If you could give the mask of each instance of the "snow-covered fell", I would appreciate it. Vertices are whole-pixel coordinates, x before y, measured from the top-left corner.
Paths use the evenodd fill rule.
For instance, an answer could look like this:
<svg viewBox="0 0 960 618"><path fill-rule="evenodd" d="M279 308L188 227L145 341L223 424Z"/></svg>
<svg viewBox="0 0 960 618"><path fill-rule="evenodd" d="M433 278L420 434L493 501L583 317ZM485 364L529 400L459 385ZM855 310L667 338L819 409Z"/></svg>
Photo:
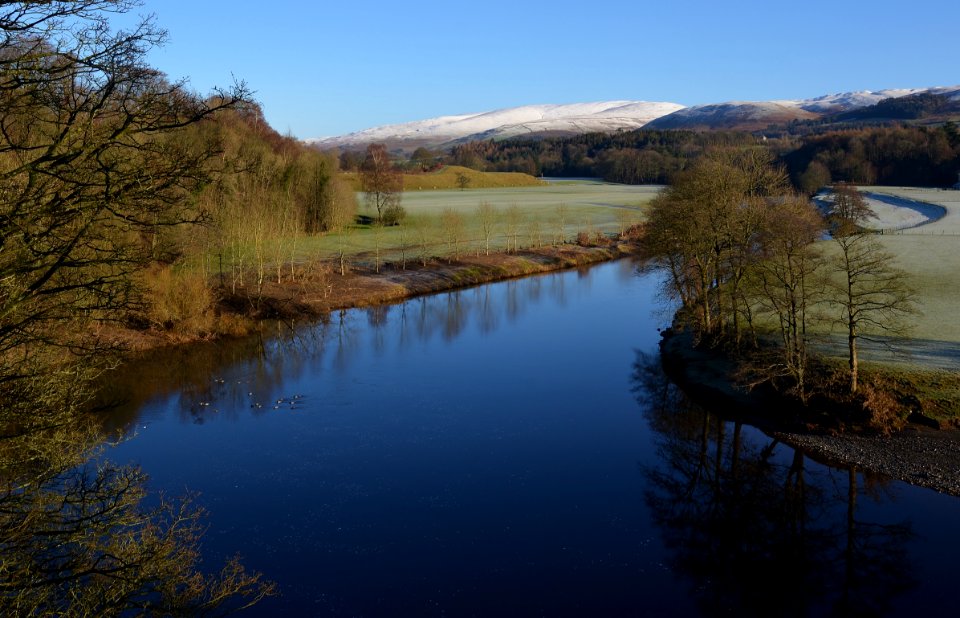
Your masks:
<svg viewBox="0 0 960 618"><path fill-rule="evenodd" d="M876 91L863 91L831 94L811 99L760 101L736 101L724 103L690 106L649 123L649 128L662 129L724 129L757 130L772 125L782 125L795 120L807 120L872 106L885 99L925 93L945 95L960 100L960 86L913 89L891 89Z"/></svg>
<svg viewBox="0 0 960 618"><path fill-rule="evenodd" d="M510 137L524 134L549 132L580 133L592 131L615 131L619 129L636 129L659 117L683 108L682 105L664 102L626 101L603 102L553 105L532 105L480 113L441 117L407 123L381 126L336 137L305 140L322 148L359 145L377 142L407 142L419 145L437 146L456 141Z"/></svg>
<svg viewBox="0 0 960 618"><path fill-rule="evenodd" d="M751 130L764 128L768 125L815 118L820 116L796 106L783 104L783 102L763 102L734 101L724 103L692 106L662 117L650 123L649 128L660 129L734 129Z"/></svg>
<svg viewBox="0 0 960 618"><path fill-rule="evenodd" d="M799 100L784 100L775 102L786 106L790 106L821 114L841 112L874 105L887 98L896 98L924 92L930 89L888 89L877 91L862 91L830 94L811 99Z"/></svg>
<svg viewBox="0 0 960 618"><path fill-rule="evenodd" d="M747 130L759 129L796 120L806 120L872 106L885 99L924 93L943 95L960 102L960 86L943 87L861 91L830 94L808 99L761 101L736 101L687 107L675 103L636 101L614 101L557 105L532 105L472 114L452 115L405 123L381 126L336 137L309 139L305 142L324 148L343 147L358 147L377 142L388 143L391 147L411 150L417 146L442 147L455 143L483 139L500 139L524 135L575 134L635 129L647 126L658 129L683 128L733 128Z"/></svg>

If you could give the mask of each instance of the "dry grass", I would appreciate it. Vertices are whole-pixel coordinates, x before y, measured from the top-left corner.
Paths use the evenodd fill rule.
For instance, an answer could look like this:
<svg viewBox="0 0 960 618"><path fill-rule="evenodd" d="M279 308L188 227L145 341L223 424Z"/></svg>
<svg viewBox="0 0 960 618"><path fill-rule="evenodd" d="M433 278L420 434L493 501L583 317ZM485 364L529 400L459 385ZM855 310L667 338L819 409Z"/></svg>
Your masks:
<svg viewBox="0 0 960 618"><path fill-rule="evenodd" d="M461 174L466 177L468 183L465 190L518 187L534 187L546 185L543 181L527 174L514 172L482 172L459 166L445 166L437 171L412 174L404 174L404 190L408 192L426 190L460 190L459 178Z"/></svg>
<svg viewBox="0 0 960 618"><path fill-rule="evenodd" d="M405 192L440 190L460 190L459 175L463 174L468 180L466 191L481 189L519 187L534 187L546 185L543 181L527 174L514 172L482 172L459 166L445 166L438 170L419 173L404 173L403 178ZM355 191L360 191L360 179L357 173L352 172L343 174L345 178L351 183Z"/></svg>

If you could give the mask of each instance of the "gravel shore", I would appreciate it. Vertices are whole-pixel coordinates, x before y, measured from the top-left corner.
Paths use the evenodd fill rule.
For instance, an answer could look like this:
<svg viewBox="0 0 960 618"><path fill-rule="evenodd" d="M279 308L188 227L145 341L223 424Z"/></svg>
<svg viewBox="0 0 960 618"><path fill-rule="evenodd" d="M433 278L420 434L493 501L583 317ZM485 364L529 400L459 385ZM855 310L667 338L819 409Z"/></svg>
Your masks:
<svg viewBox="0 0 960 618"><path fill-rule="evenodd" d="M728 358L713 352L694 348L690 334L669 329L663 333L661 344L661 359L665 371L676 384L701 405L733 411L742 421L755 426L785 443L800 449L817 461L841 467L853 466L860 470L877 473L915 485L927 487L941 492L960 496L960 429L935 429L913 423L893 435L841 433L801 433L775 421L767 411L776 404L735 388L729 378L732 366Z"/></svg>
<svg viewBox="0 0 960 618"><path fill-rule="evenodd" d="M940 492L960 496L960 430L937 430L924 427L910 426L900 432L889 436L875 435L821 435L784 432L770 432L777 438L804 451L815 460L834 465L853 466L858 469L878 473L911 484L930 488Z"/></svg>

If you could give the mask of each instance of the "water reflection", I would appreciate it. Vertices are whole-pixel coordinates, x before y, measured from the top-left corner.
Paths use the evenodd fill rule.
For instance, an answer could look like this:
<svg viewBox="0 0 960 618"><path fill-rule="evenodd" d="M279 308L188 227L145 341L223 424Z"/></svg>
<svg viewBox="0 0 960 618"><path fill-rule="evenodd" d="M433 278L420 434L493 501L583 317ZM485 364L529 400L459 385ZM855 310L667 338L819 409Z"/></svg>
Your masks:
<svg viewBox="0 0 960 618"><path fill-rule="evenodd" d="M153 491L197 491L211 515L204 559L242 553L250 565L280 582L283 596L261 607L262 615L524 615L865 614L946 607L953 550L960 545L956 500L843 470L828 469L764 435L692 406L635 347L656 348L656 278L636 278L632 265L623 263L533 280L519 280L418 299L386 308L337 311L322 323L294 329L276 325L263 337L204 348L196 358L174 356L140 372L142 383L177 376L154 391L135 383L130 390L151 401L125 422L137 422L142 434L108 451L118 461L137 461L150 475ZM913 530L937 530L936 543L919 538Z"/></svg>
<svg viewBox="0 0 960 618"><path fill-rule="evenodd" d="M859 474L856 469L840 470L808 465L804 453L781 446L778 440L725 419L694 404L661 373L658 358L638 353L633 375L634 391L652 429L658 457L656 464L644 467L646 504L669 552L671 569L687 579L701 609L707 615L873 615L885 613L893 599L916 586L907 550L916 537L909 522L871 521L858 514L860 500L889 501L888 485L883 479Z"/></svg>
<svg viewBox="0 0 960 618"><path fill-rule="evenodd" d="M298 394L291 393L268 399L263 394L272 392L292 375L301 375L306 371L316 371L325 357L330 356L332 370L341 375L348 375L358 352L369 350L381 357L392 345L402 350L438 337L451 344L473 328L483 335L490 335L507 323L512 323L539 304L546 303L561 306L567 302L567 273L559 272L429 296L422 296L397 305L384 305L355 310L340 310L309 326L292 327L284 323L272 323L252 337L152 352L109 376L101 391L96 407L111 411L104 421L108 430L116 434L132 433L147 402L175 397L177 414L183 422L202 424L213 416L237 419L245 409L258 416L283 407ZM588 292L593 270L586 268L577 271L579 293ZM619 277L632 276L633 264L626 260L617 265Z"/></svg>

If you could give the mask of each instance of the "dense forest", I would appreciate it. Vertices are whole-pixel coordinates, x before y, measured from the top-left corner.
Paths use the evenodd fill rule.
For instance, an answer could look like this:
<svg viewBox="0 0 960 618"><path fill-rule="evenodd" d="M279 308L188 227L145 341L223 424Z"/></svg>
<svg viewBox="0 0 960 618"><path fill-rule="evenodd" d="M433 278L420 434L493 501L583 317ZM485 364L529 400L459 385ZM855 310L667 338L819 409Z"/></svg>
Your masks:
<svg viewBox="0 0 960 618"><path fill-rule="evenodd" d="M825 128L799 136L785 132L778 137L770 138L743 132L702 132L658 130L641 130L611 134L594 133L571 137L474 142L456 146L443 158L451 163L488 171L518 171L540 176L575 177L579 176L600 177L608 181L631 184L665 184L705 153L720 148L735 146L754 146L766 149L785 165L795 186L807 193L833 181L868 184L922 186L952 186L960 172L960 133L955 123L948 122L938 127L900 125L855 127L836 130ZM910 100L910 104L923 105L924 99Z"/></svg>
<svg viewBox="0 0 960 618"><path fill-rule="evenodd" d="M781 156L799 189L810 191L832 181L841 181L864 184L915 186L950 186L957 182L957 175L960 170L960 135L955 124L948 122L938 128L899 126L866 128L854 130L834 131L804 137L798 146Z"/></svg>

